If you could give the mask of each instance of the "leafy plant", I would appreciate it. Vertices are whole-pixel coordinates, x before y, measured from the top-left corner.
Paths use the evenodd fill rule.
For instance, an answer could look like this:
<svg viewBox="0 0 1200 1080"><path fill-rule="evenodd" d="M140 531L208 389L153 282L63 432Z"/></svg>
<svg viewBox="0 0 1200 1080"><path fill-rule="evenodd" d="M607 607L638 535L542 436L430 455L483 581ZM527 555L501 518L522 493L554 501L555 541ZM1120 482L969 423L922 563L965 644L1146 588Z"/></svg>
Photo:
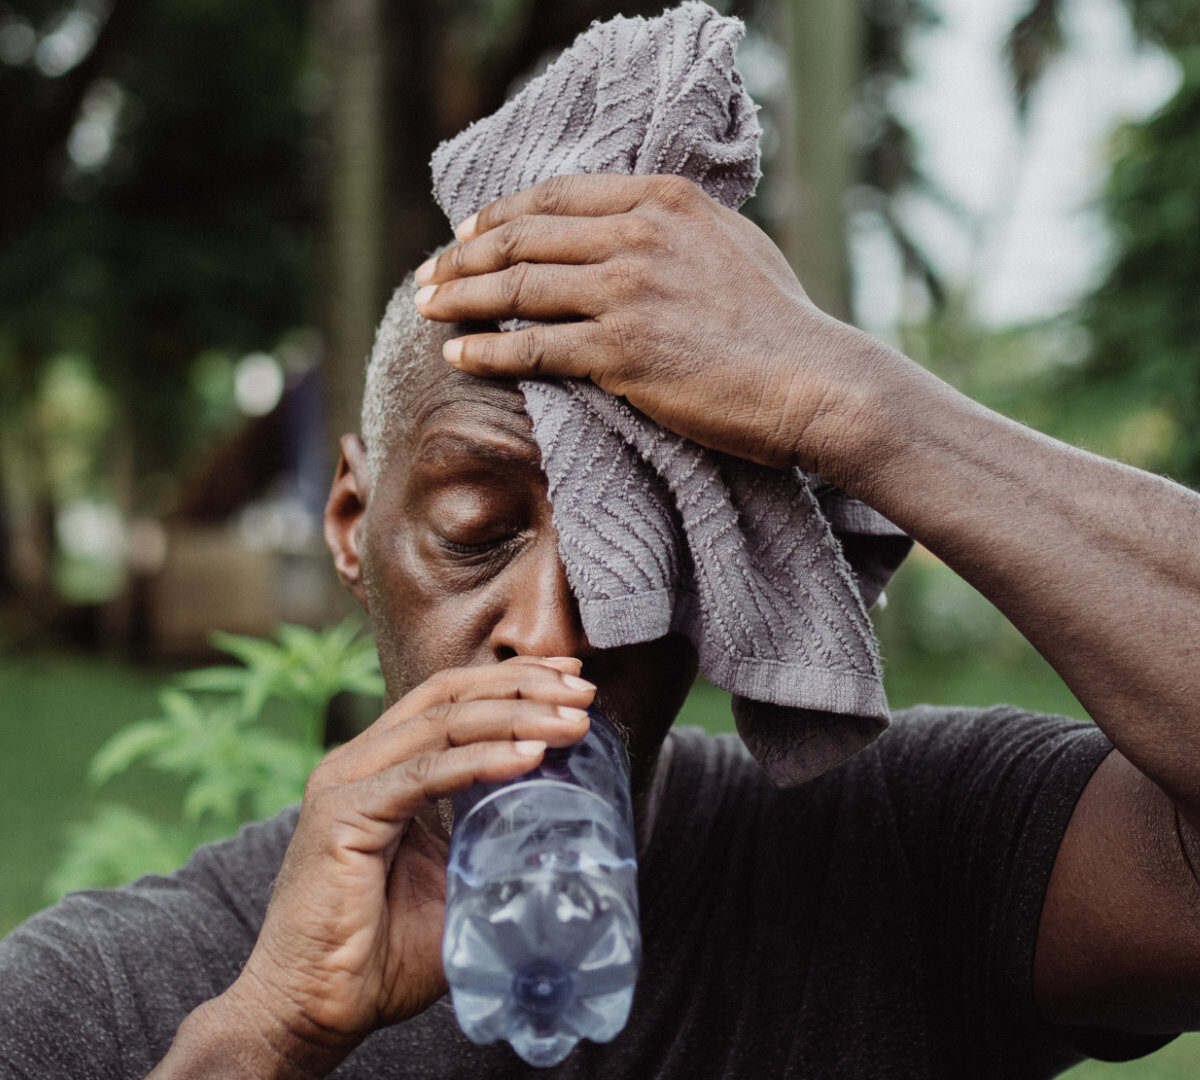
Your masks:
<svg viewBox="0 0 1200 1080"><path fill-rule="evenodd" d="M159 693L160 715L125 726L99 749L89 765L89 781L98 787L138 766L179 778L182 794L178 821L160 821L126 805L102 804L90 820L68 826L64 856L46 884L52 899L72 889L119 885L143 873L165 873L178 867L198 845L230 835L245 821L268 817L301 797L307 777L325 752L324 737L327 712L333 698L343 692L379 697L384 690L373 642L349 621L321 631L289 625L279 627L274 641L223 633L213 635L213 645L242 662L188 672Z"/></svg>
<svg viewBox="0 0 1200 1080"><path fill-rule="evenodd" d="M243 717L259 717L268 699L276 696L292 705L300 722L303 739L310 745L321 745L329 703L340 692L350 692L370 696L381 696L383 689L374 642L369 638L358 638L355 622L349 620L321 632L297 625L282 625L277 632L277 643L246 636L218 632L210 638L216 647L240 660L243 666L228 665L203 669L184 675L179 683L189 690L236 694L240 699Z"/></svg>

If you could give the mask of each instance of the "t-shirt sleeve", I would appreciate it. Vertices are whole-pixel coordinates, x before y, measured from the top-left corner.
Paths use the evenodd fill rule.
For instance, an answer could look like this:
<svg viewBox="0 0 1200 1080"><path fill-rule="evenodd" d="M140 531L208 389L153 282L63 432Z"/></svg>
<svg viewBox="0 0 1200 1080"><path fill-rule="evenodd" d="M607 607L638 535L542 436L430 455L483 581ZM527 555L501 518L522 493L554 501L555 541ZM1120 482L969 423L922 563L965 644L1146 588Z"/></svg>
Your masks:
<svg viewBox="0 0 1200 1080"><path fill-rule="evenodd" d="M119 1075L114 1070L121 1057L111 995L100 958L86 934L69 933L63 922L70 922L79 904L65 903L24 923L0 944L0 1077L39 1078L58 1076L94 1076L102 1080Z"/></svg>
<svg viewBox="0 0 1200 1080"><path fill-rule="evenodd" d="M882 737L874 761L864 760L863 768L879 768L935 962L931 966L950 1019L961 1025L963 1043L1012 1066L1009 1075L1027 1075L1023 1067L1061 1055L1066 1063L1074 1049L1065 1034L1039 1020L1033 994L1034 955L1042 907L1058 849L1077 801L1095 770L1113 748L1101 731L1090 723L1000 707L986 710L915 709L898 717L894 735ZM1105 1041L1109 1057L1122 1060L1152 1051L1166 1040L1113 1033Z"/></svg>
<svg viewBox="0 0 1200 1080"><path fill-rule="evenodd" d="M113 1080L144 1076L164 1056L182 1020L199 1004L222 992L235 980L257 937L270 887L295 821L294 813L287 812L274 820L245 828L236 838L200 849L186 867L169 877L149 877L124 888L76 893L26 921L0 943L0 1079L43 1080L78 1077Z"/></svg>

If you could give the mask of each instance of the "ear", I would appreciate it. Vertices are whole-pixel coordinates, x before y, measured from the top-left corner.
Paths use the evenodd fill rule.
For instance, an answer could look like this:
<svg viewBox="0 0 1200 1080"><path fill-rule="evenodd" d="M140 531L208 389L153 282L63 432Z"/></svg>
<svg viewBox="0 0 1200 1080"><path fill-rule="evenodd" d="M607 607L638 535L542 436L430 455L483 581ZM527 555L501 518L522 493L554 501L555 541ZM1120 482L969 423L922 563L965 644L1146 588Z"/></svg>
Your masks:
<svg viewBox="0 0 1200 1080"><path fill-rule="evenodd" d="M370 485L365 446L359 435L344 435L341 440L341 453L324 514L324 537L333 557L334 565L342 585L348 589L366 610L367 606L363 585L360 551L362 526L370 495Z"/></svg>

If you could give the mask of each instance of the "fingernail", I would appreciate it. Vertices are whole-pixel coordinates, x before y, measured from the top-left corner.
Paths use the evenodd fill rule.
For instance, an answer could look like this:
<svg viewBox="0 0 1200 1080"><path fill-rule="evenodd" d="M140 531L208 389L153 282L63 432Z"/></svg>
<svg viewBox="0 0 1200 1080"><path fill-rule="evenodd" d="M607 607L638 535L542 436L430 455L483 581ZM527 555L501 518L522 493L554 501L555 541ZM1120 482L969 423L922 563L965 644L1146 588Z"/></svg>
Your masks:
<svg viewBox="0 0 1200 1080"><path fill-rule="evenodd" d="M563 684L572 689L579 690L596 690L596 685L583 679L572 675L563 675Z"/></svg>
<svg viewBox="0 0 1200 1080"><path fill-rule="evenodd" d="M545 741L537 740L524 740L516 741L513 745L514 751L518 754L525 757L535 757L543 753L548 745Z"/></svg>
<svg viewBox="0 0 1200 1080"><path fill-rule="evenodd" d="M568 656L557 656L545 658L548 663L559 664L570 664L576 666L577 671L582 666L582 662L579 658Z"/></svg>
<svg viewBox="0 0 1200 1080"><path fill-rule="evenodd" d="M587 714L586 710L562 706L557 706L556 712L560 719L574 722L578 722L587 718Z"/></svg>
<svg viewBox="0 0 1200 1080"><path fill-rule="evenodd" d="M460 339L452 339L443 344L442 353L445 360L457 367L460 363L462 358L463 346Z"/></svg>
<svg viewBox="0 0 1200 1080"><path fill-rule="evenodd" d="M437 285L427 285L419 290L415 296L415 302L418 307L422 306L428 302L434 295L437 290Z"/></svg>
<svg viewBox="0 0 1200 1080"><path fill-rule="evenodd" d="M417 268L414 275L416 282L421 285L426 284L432 275L437 261L436 257L431 257Z"/></svg>
<svg viewBox="0 0 1200 1080"><path fill-rule="evenodd" d="M478 213L471 215L458 225L454 231L458 240L464 241L473 237L477 223Z"/></svg>

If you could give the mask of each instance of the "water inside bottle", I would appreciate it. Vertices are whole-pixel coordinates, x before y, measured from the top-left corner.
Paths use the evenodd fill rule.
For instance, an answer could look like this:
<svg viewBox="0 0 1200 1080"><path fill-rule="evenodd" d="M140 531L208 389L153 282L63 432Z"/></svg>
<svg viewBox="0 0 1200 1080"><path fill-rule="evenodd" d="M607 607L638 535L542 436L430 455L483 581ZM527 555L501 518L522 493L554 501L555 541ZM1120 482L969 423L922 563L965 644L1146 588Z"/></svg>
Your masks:
<svg viewBox="0 0 1200 1080"><path fill-rule="evenodd" d="M474 1041L483 1045L503 1038L530 1065L547 1066L561 1062L582 1037L605 1043L622 1031L630 1011L640 957L635 854L626 754L609 722L594 711L592 728L580 743L547 754L542 763L523 778L509 784L479 785L455 799L456 820L447 872L447 902L442 961L460 1028Z"/></svg>
<svg viewBox="0 0 1200 1080"><path fill-rule="evenodd" d="M446 932L445 966L460 1026L473 1041L484 1044L505 1038L525 1061L541 1067L561 1062L581 1038L609 1042L624 1026L631 1006L638 961L636 916L627 903L632 869L607 869L603 872L570 875L537 868L521 876L489 884L452 909Z"/></svg>

